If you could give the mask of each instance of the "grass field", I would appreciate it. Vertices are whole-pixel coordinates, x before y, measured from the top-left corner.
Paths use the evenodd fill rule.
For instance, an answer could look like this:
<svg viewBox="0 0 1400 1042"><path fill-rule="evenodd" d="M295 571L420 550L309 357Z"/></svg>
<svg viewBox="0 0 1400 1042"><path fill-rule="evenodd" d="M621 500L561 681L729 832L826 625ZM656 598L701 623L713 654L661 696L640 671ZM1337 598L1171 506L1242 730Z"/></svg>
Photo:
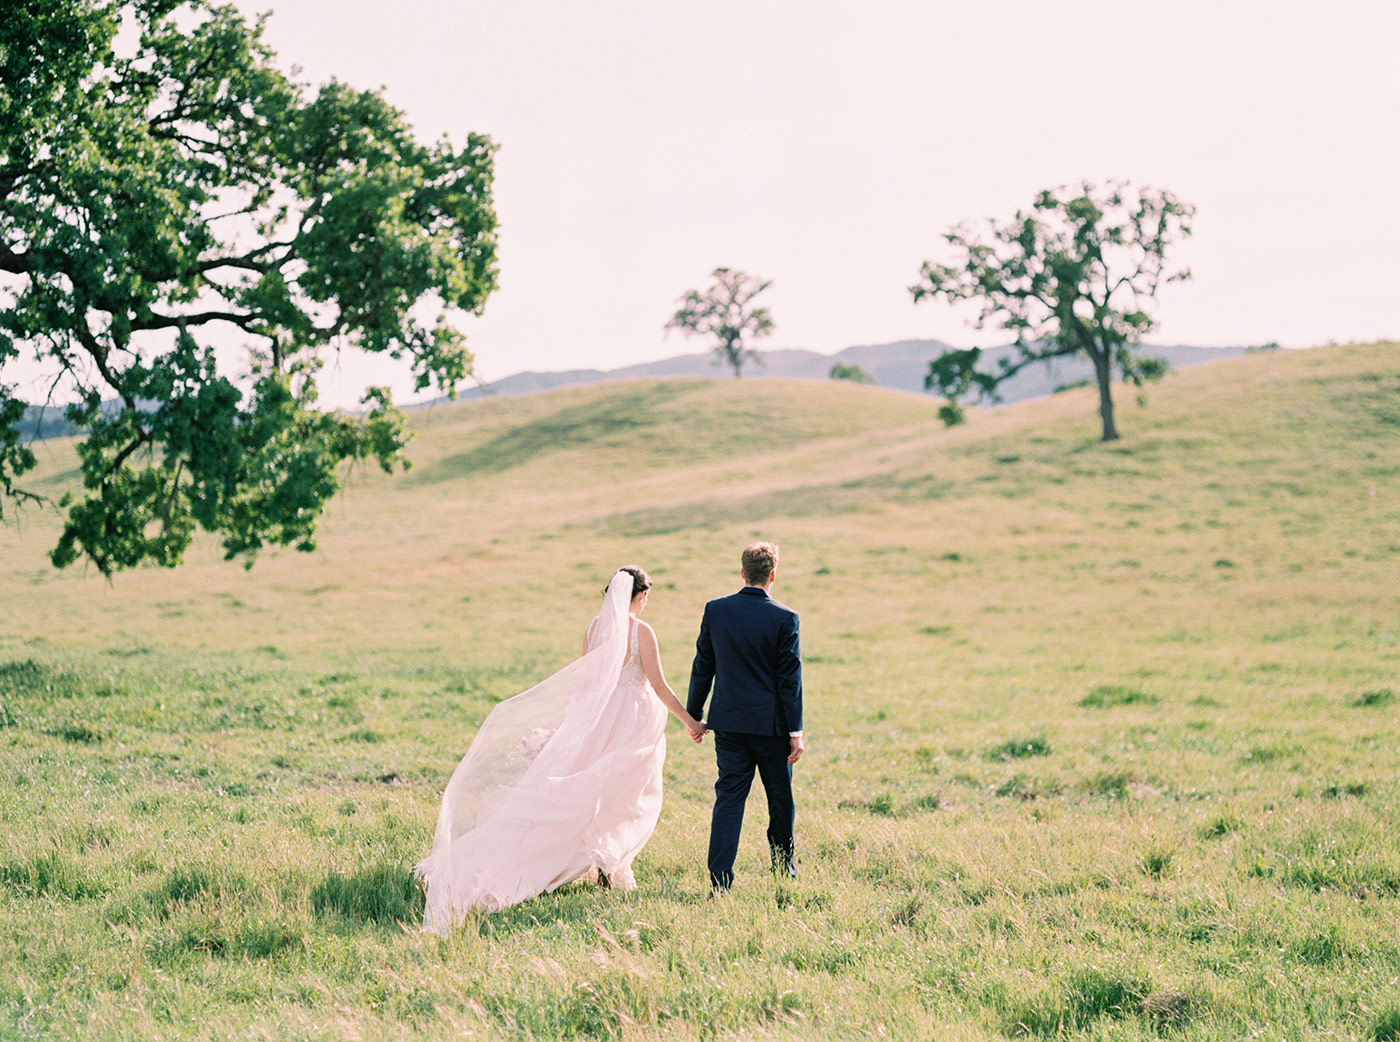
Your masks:
<svg viewBox="0 0 1400 1042"><path fill-rule="evenodd" d="M31 511L0 542L0 1038L981 1039L1023 1036L1095 1039L1400 1039L1400 344L1254 355L1169 376L1142 410L1124 401L1121 443L1100 445L1088 390L988 413L945 431L931 401L862 386L730 381L620 384L432 410L415 418L414 469L405 476L359 475L331 508L319 553L269 555L247 573L202 543L184 568L101 578L48 568L57 518ZM802 613L809 752L797 770L799 881L785 885L764 873L761 796L752 803L734 892L707 904L703 859L714 757L672 728L665 811L629 894L572 885L439 939L417 931L422 902L408 868L428 851L440 789L490 706L568 661L614 567L636 561L657 578L649 610L674 687L683 688L702 602L737 588L737 550L756 535L782 543L778 596ZM76 481L71 444L41 445L44 490Z"/></svg>

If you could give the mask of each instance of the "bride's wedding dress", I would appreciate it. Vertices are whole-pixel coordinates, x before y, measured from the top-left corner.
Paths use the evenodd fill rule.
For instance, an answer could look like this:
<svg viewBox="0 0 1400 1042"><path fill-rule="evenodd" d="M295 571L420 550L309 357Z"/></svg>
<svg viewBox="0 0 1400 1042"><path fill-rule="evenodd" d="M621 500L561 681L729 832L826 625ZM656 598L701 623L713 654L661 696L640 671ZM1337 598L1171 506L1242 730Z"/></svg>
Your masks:
<svg viewBox="0 0 1400 1042"><path fill-rule="evenodd" d="M637 641L637 620L629 616L633 576L621 571L609 584L602 611L589 627L586 654L532 689L498 704L487 717L445 790L432 852L414 868L427 887L424 929L447 933L471 908L498 911L600 869L615 887L633 888L632 862L653 833L661 809L666 713L643 672Z"/></svg>

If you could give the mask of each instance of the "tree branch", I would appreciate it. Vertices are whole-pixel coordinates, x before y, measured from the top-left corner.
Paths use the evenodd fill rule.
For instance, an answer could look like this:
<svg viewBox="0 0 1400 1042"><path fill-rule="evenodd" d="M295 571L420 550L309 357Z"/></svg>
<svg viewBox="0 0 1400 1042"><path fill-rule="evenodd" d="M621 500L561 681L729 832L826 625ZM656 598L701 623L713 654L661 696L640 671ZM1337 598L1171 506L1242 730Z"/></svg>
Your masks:
<svg viewBox="0 0 1400 1042"><path fill-rule="evenodd" d="M28 252L22 253L17 253L6 243L0 240L0 271L12 274L26 274L32 269Z"/></svg>
<svg viewBox="0 0 1400 1042"><path fill-rule="evenodd" d="M135 399L123 386L108 364L106 349L87 328L85 319L81 316L75 316L71 327L74 334L93 360L103 378L113 390L118 393L127 407L134 411L136 407Z"/></svg>
<svg viewBox="0 0 1400 1042"><path fill-rule="evenodd" d="M225 321L238 326L247 332L254 333L260 332L253 327L264 320L261 315L232 312L211 312L177 316L155 315L148 319L133 321L131 325L132 331L144 331L171 328L182 328L187 325L201 325L216 321Z"/></svg>
<svg viewBox="0 0 1400 1042"><path fill-rule="evenodd" d="M109 465L101 480L104 487L111 476L116 473L129 457L133 453L143 445L151 441L151 433L143 430L136 439L122 449Z"/></svg>

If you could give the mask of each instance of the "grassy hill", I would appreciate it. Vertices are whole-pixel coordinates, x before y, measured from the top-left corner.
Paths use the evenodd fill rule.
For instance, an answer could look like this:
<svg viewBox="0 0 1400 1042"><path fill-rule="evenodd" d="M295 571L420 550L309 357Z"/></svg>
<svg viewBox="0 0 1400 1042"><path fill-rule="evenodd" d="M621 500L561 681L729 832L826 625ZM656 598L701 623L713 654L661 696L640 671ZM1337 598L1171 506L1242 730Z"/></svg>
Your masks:
<svg viewBox="0 0 1400 1042"><path fill-rule="evenodd" d="M1394 835L1400 656L1400 379L1394 343L1255 355L1177 374L1122 411L1123 442L1099 445L1089 390L987 413L946 431L929 400L868 387L785 382L641 381L434 409L415 417L414 469L404 476L359 475L332 507L317 555L270 554L247 573L202 544L179 572L144 570L106 582L46 565L58 519L32 511L0 544L0 767L14 783L0 789L0 1037L196 1037L212 1022L249 1037L729 1038L1070 1036L1087 1038L1400 1037L1400 842ZM672 740L664 815L629 895L572 886L438 940L412 931L420 905L406 868L427 850L438 792L488 707L569 659L614 567L640 562L658 579L649 610L673 684L682 688L700 605L737 587L737 549L757 535L782 543L778 596L802 612L811 752L798 769L800 882L779 885L761 873L762 813L755 802L731 899L706 905L702 867L713 753ZM39 446L48 491L76 480L70 443Z"/></svg>

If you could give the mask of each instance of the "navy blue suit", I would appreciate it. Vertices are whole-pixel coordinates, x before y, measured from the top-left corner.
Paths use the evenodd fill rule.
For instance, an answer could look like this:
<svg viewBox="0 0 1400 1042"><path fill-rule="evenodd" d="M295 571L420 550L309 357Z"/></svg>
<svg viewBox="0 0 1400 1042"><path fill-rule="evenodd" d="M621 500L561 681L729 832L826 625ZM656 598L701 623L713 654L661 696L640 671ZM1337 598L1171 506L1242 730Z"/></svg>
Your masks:
<svg viewBox="0 0 1400 1042"><path fill-rule="evenodd" d="M769 815L768 838L775 868L793 872L793 823L795 814L791 786L790 735L803 729L801 657L798 614L771 598L762 587L746 586L736 594L708 602L703 616L690 680L687 711L699 720L714 688L706 723L714 734L718 769L708 860L712 887L730 887L747 798L756 768L767 796Z"/></svg>

